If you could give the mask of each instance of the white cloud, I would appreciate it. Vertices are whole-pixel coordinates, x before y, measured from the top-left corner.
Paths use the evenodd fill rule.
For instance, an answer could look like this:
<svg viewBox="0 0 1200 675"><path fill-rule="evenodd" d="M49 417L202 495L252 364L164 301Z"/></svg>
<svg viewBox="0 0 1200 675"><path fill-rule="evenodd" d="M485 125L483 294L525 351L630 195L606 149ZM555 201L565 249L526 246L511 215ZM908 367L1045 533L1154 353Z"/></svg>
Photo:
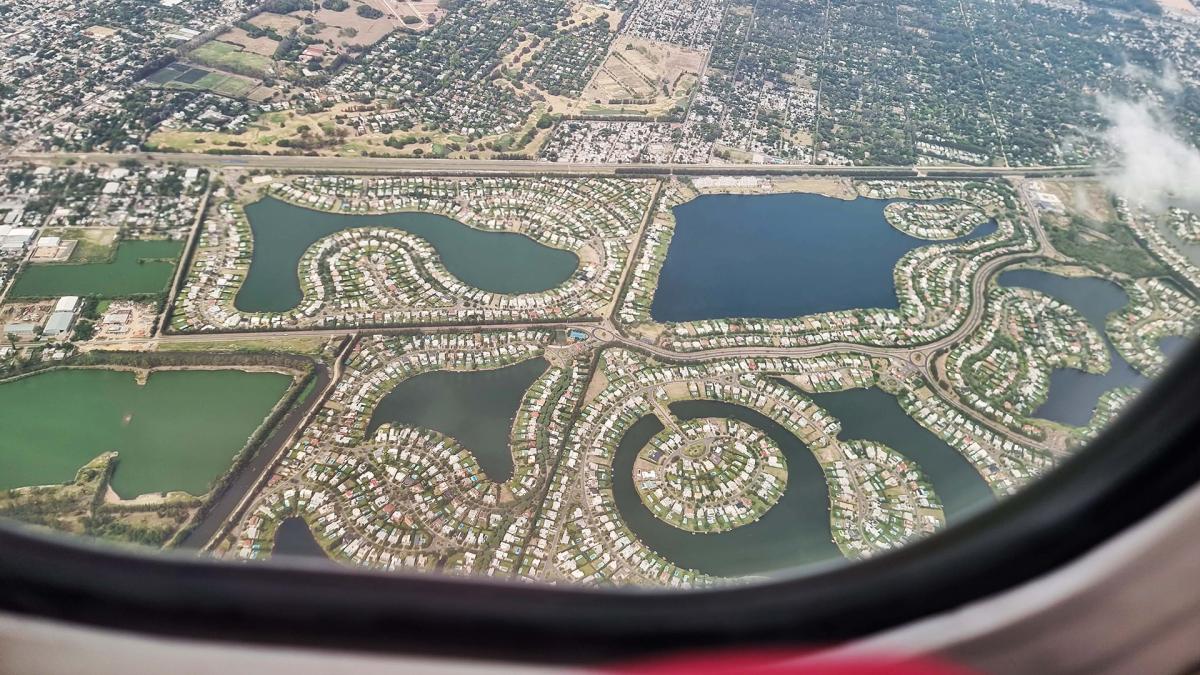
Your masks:
<svg viewBox="0 0 1200 675"><path fill-rule="evenodd" d="M1120 196L1160 212L1173 202L1192 209L1200 209L1200 150L1183 140L1171 123L1160 111L1147 103L1102 96L1098 100L1100 110L1111 125L1102 136L1116 154L1117 167L1103 177L1110 190Z"/></svg>
<svg viewBox="0 0 1200 675"><path fill-rule="evenodd" d="M1159 86L1166 92L1173 95L1182 93L1184 86L1180 73L1171 61L1164 62L1162 75L1158 81Z"/></svg>

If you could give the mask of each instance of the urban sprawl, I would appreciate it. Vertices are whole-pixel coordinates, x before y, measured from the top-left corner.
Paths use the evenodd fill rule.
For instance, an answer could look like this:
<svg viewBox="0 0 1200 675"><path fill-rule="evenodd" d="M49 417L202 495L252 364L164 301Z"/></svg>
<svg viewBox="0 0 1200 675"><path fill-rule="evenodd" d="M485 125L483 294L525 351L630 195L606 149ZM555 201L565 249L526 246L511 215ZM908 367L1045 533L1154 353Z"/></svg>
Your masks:
<svg viewBox="0 0 1200 675"><path fill-rule="evenodd" d="M627 510L700 539L760 526L804 473L779 434L801 445L827 488L828 540L845 559L872 557L945 528L949 513L929 474L906 448L854 437L820 396L871 387L893 398L908 418L960 456L997 499L1021 489L1097 435L1138 393L1132 386L1104 391L1085 425L1039 418L1056 370L1104 375L1119 359L1148 379L1168 366L1164 340L1191 337L1200 326L1200 208L1179 195L1115 195L1103 171L1122 160L1106 136L1105 96L1159 103L1182 144L1200 141L1200 12L1136 1L926 2L919 6L816 0L517 0L510 2L343 0L163 0L143 6L10 0L0 12L0 388L51 369L132 369L142 383L156 370L236 369L290 374L292 385L209 491L118 495L109 483L122 449L99 448L71 482L0 490L0 515L63 530L247 561L271 557L281 525L300 518L330 559L367 568L563 583L699 587L730 580L654 549ZM891 269L896 304L781 317L735 316L659 322L652 310L684 206L704 197L796 195L880 203L887 228L918 242ZM439 429L375 417L393 391L430 373L490 374L535 361L543 366L509 415L510 473L485 472L476 447ZM1026 270L1114 284L1129 300L1097 324L1059 296L997 281L1003 272ZM516 264L501 290L480 279L502 251L533 255L547 283ZM295 257L271 263L278 235L312 239ZM796 227L838 228L798 212ZM712 403L700 417L680 412L692 402ZM263 288L296 301L263 302ZM658 430L628 446L647 423Z"/></svg>

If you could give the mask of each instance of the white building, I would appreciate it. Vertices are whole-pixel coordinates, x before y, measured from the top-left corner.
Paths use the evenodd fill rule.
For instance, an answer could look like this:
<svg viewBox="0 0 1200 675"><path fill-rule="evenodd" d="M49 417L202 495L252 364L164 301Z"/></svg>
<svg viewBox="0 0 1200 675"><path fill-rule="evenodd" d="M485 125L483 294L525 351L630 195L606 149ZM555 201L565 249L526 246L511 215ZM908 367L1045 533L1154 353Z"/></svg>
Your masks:
<svg viewBox="0 0 1200 675"><path fill-rule="evenodd" d="M2 237L0 237L0 252L14 253L23 251L33 240L37 233L37 229L25 227L17 227L13 228L9 228L8 232Z"/></svg>

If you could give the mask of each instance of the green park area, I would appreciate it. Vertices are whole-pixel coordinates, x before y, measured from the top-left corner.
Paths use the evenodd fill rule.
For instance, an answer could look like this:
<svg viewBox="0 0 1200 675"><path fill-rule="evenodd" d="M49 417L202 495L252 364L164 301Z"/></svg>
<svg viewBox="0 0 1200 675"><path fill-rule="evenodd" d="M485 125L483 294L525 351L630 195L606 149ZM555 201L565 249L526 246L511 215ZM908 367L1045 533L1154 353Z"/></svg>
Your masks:
<svg viewBox="0 0 1200 675"><path fill-rule="evenodd" d="M272 66L271 58L256 53L245 51L239 46L216 40L212 40L200 46L188 55L190 59L203 64L240 74L261 76L268 74Z"/></svg>

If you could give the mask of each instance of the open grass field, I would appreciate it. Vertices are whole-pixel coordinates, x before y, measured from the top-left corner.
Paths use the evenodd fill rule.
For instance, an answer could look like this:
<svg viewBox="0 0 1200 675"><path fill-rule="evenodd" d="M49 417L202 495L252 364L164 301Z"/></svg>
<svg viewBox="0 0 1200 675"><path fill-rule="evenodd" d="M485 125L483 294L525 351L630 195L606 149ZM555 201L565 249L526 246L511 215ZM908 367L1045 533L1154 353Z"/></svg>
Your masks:
<svg viewBox="0 0 1200 675"><path fill-rule="evenodd" d="M1058 196L1069 212L1077 214L1089 220L1106 222L1116 220L1117 214L1111 202L1111 197L1102 183L1079 181L1042 181L1042 190Z"/></svg>
<svg viewBox="0 0 1200 675"><path fill-rule="evenodd" d="M244 97L260 85L257 82L245 77L218 72L211 72L195 83L194 87L206 89L220 95L232 97Z"/></svg>
<svg viewBox="0 0 1200 675"><path fill-rule="evenodd" d="M176 79L190 68L183 64L177 62L168 65L146 77L146 81L157 84L164 84Z"/></svg>
<svg viewBox="0 0 1200 675"><path fill-rule="evenodd" d="M259 81L246 76L194 66L185 63L175 62L147 77L147 81L169 88L200 90L206 90L219 95L236 98L250 98L254 100L266 100L275 90L263 86Z"/></svg>
<svg viewBox="0 0 1200 675"><path fill-rule="evenodd" d="M160 351L185 352L235 351L240 352L285 352L313 356L319 355L328 341L326 337L304 337L264 338L249 337L245 340L231 341L168 341L159 346Z"/></svg>
<svg viewBox="0 0 1200 675"><path fill-rule="evenodd" d="M245 50L242 46L216 40L211 40L189 53L189 58L199 63L239 74L261 76L270 74L273 70L273 63L271 59L260 54Z"/></svg>
<svg viewBox="0 0 1200 675"><path fill-rule="evenodd" d="M243 133L237 134L172 130L158 130L147 141L152 147L191 152L201 152L210 147L221 147L231 141L245 143L247 149L256 150L277 151L281 149L274 144L281 138L293 138L299 136L299 128L304 125L314 129L319 129L322 122L327 122L333 118L331 112L322 112L311 115L300 114L290 111L282 111L264 114ZM197 139L204 139L204 143L197 143Z"/></svg>
<svg viewBox="0 0 1200 675"><path fill-rule="evenodd" d="M287 149L276 144L278 140L299 138L301 126L307 126L311 134L320 134L336 125L336 118L347 115L347 109L358 104L351 102L336 105L329 110L307 114L296 111L280 111L263 114L239 134L217 132L162 129L155 131L147 141L148 148L182 152L203 152L211 148L224 148L235 147L246 152L266 152L272 154L285 154ZM384 144L389 134L361 134L353 131L345 138L314 150L321 155L355 156L372 152L390 155L401 154ZM418 128L391 135L406 133L418 136L429 136L429 142L406 145L402 153L410 154L419 149L427 155L433 152L436 146L455 142L462 143L466 140L457 134L438 132ZM521 128L509 134L518 138L534 127L537 120L546 110L544 103L539 103ZM518 151L533 154L549 136L550 129L539 129L530 144ZM480 159L491 159L495 153L484 150L474 152ZM465 158L469 153L464 149L449 154L450 157ZM501 137L485 137L483 141L496 140ZM242 145L228 146L231 141Z"/></svg>
<svg viewBox="0 0 1200 675"><path fill-rule="evenodd" d="M111 37L117 33L117 30L103 25L95 25L84 29L83 32L91 37L99 39L105 39Z"/></svg>
<svg viewBox="0 0 1200 675"><path fill-rule="evenodd" d="M622 36L613 45L607 57L579 98L587 106L584 111L591 114L635 114L658 115L685 101L695 88L704 59L702 52L631 36Z"/></svg>

